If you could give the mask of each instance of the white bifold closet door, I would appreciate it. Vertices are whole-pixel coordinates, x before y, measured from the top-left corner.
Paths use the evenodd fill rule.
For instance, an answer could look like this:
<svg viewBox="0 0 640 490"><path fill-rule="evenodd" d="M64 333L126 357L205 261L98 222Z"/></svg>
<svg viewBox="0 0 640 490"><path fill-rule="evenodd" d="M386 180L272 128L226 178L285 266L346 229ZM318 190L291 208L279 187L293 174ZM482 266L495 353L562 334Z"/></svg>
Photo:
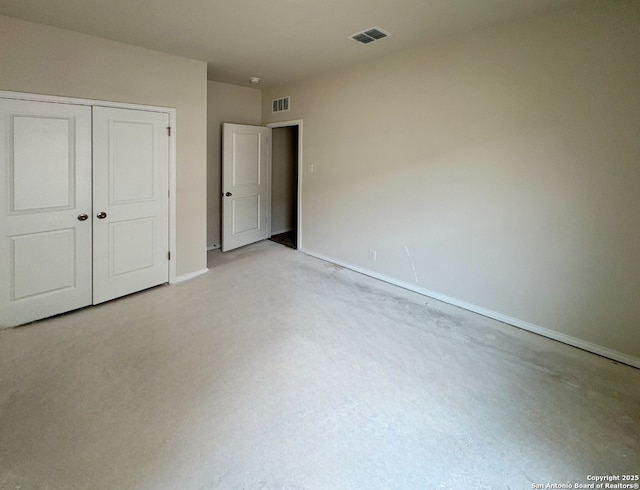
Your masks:
<svg viewBox="0 0 640 490"><path fill-rule="evenodd" d="M91 304L92 300L91 107L84 106L3 99L0 103L0 240L0 326L13 326Z"/></svg>
<svg viewBox="0 0 640 490"><path fill-rule="evenodd" d="M14 326L110 299L166 282L168 278L168 119L167 113L6 99L0 99L0 326Z"/></svg>
<svg viewBox="0 0 640 490"><path fill-rule="evenodd" d="M93 218L93 303L95 304L160 284L168 281L169 225L168 220L169 201L168 188L168 113L101 107L93 107Z"/></svg>

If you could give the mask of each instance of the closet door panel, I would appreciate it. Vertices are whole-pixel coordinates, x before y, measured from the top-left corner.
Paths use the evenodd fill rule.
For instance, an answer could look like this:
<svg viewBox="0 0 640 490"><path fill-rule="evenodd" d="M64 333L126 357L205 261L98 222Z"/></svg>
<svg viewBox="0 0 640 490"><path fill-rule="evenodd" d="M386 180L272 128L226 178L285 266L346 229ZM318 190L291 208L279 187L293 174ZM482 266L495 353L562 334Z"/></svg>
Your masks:
<svg viewBox="0 0 640 490"><path fill-rule="evenodd" d="M101 107L93 107L94 163L94 304L168 282L168 204L168 165L169 159L168 114L136 110Z"/></svg>
<svg viewBox="0 0 640 490"><path fill-rule="evenodd" d="M92 214L91 199L91 108L86 106L4 99L0 101L0 326L14 326L92 304L92 259L91 255L92 223L88 217Z"/></svg>

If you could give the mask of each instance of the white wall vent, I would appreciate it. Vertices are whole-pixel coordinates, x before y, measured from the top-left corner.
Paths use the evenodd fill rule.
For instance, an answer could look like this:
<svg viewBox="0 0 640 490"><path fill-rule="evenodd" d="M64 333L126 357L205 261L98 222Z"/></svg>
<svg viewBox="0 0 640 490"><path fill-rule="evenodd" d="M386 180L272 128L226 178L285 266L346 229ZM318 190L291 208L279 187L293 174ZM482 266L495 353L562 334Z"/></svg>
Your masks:
<svg viewBox="0 0 640 490"><path fill-rule="evenodd" d="M373 27L368 29L354 34L347 37L361 44L368 44L387 37L391 35L390 33L378 27Z"/></svg>
<svg viewBox="0 0 640 490"><path fill-rule="evenodd" d="M290 107L290 96L286 96L278 99L273 99L272 102L272 111L273 113L277 112L281 112L288 111Z"/></svg>

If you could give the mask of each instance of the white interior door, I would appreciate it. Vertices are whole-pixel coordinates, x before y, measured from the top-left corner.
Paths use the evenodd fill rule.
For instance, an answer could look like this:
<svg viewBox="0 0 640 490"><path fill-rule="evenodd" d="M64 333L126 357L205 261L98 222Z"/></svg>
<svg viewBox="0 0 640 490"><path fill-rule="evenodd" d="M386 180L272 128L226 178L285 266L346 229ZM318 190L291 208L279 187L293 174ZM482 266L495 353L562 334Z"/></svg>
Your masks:
<svg viewBox="0 0 640 490"><path fill-rule="evenodd" d="M92 299L91 222L91 108L84 106L4 99L0 99L0 326L14 326L91 304Z"/></svg>
<svg viewBox="0 0 640 490"><path fill-rule="evenodd" d="M222 202L222 252L227 251L270 237L270 186L271 128L233 124L223 124Z"/></svg>
<svg viewBox="0 0 640 490"><path fill-rule="evenodd" d="M93 260L94 289L93 300L95 304L147 288L168 282L169 223L168 168L169 157L168 114L164 113L102 107L93 107L93 209L94 247Z"/></svg>

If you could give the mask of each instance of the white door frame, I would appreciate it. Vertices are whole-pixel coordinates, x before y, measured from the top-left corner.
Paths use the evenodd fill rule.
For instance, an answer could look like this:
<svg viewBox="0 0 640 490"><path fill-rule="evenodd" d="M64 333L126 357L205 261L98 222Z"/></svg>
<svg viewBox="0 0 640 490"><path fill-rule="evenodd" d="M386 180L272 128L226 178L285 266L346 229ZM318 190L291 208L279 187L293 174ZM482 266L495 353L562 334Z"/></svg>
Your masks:
<svg viewBox="0 0 640 490"><path fill-rule="evenodd" d="M297 120L292 120L266 124L266 126L272 128L297 126L298 130L298 144L297 167L297 189L296 232L296 244L298 250L302 250L302 179L303 137L303 122L302 118Z"/></svg>
<svg viewBox="0 0 640 490"><path fill-rule="evenodd" d="M169 114L169 125L171 129L169 138L169 250L171 257L169 264L169 283L176 283L176 159L176 109L167 107L145 105L98 100L47 95L28 93L5 91L0 90L0 97L2 98L66 104L120 108L165 113Z"/></svg>

